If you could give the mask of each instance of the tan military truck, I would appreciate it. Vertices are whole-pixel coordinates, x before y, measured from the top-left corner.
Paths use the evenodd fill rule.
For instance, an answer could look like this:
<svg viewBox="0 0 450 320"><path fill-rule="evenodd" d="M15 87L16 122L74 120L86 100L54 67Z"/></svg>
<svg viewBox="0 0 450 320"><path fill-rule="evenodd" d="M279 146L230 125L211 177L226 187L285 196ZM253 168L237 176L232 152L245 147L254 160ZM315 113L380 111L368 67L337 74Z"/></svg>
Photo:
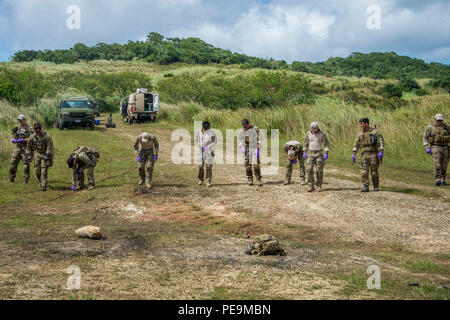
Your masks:
<svg viewBox="0 0 450 320"><path fill-rule="evenodd" d="M120 112L123 118L123 121L131 125L134 121L139 122L152 121L156 121L157 112L159 111L159 95L156 93L148 93L148 90L143 88L139 89L138 88L136 93L130 94L128 101L121 101L120 106Z"/></svg>

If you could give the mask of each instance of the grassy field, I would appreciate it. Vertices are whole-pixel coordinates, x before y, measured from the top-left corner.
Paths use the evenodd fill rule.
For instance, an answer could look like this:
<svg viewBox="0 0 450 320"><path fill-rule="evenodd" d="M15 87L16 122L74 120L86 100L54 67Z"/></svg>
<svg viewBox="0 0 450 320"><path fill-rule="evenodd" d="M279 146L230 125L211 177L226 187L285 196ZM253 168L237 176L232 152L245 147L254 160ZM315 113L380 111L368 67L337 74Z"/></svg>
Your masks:
<svg viewBox="0 0 450 320"><path fill-rule="evenodd" d="M268 111L258 110L221 111L208 109L189 102L176 105L163 104L158 123L126 125L114 114L117 129L98 128L94 131L46 129L56 145L55 164L49 171L49 191L40 192L32 167L32 180L29 185L21 185L21 165L16 184L8 184L8 155L12 148L9 133L16 116L11 106L3 102L1 123L0 214L0 299L449 299L448 211L450 198L448 189L437 189L432 184L432 166L421 146L422 131L437 111L448 113L448 94L436 93L425 97L409 96L405 98L414 101L408 108L388 112L348 103L330 95L320 96L312 106L289 106ZM217 129L238 128L242 117L247 117L262 128L283 128L282 140L295 138L301 141L310 121L319 119L332 142L331 158L325 169L325 192L307 195L306 188L296 185L282 187L284 170L274 177L264 177L267 185L262 188L246 187L242 166L216 166L214 173L214 188L196 186L196 167L192 165L174 165L169 158L174 142L170 141L171 132L179 126L193 131L193 120L210 120ZM364 199L359 195L359 169L349 161L353 139L357 132L357 118L369 114L386 138L386 161L380 171L384 193L369 193ZM71 192L71 172L64 161L79 144L97 148L102 154L96 172L96 189L92 191ZM137 166L132 147L135 137L144 130L155 134L162 144L154 176L154 190L138 187ZM270 233L277 237L289 254L285 257L251 257L243 254L250 238L263 233ZM132 67L160 76L165 72L185 72L193 69L188 66L174 66L167 69L135 62L95 63L77 67L115 71ZM100 226L105 236L101 241L78 239L73 230L86 225ZM379 265L382 272L382 290L368 290L366 269L369 265ZM67 269L71 264L81 268L82 285L80 290L66 290ZM31 121L43 121L52 111L52 100L36 114L24 109ZM77 66L59 66L39 63L38 67L48 72ZM216 72L221 66L197 67L196 72ZM375 80L347 79L355 86ZM336 78L328 79L314 75L314 81L340 82ZM236 67L228 72L240 72Z"/></svg>

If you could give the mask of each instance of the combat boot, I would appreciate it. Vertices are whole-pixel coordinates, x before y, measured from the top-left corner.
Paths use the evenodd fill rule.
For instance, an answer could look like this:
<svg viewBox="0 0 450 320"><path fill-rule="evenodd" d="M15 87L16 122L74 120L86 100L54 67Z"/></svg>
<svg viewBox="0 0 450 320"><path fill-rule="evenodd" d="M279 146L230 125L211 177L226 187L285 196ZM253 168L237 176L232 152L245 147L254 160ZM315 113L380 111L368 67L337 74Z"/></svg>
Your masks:
<svg viewBox="0 0 450 320"><path fill-rule="evenodd" d="M313 192L315 189L313 185L310 185L309 190L308 188L308 192Z"/></svg>
<svg viewBox="0 0 450 320"><path fill-rule="evenodd" d="M149 190L150 189L152 188L152 184L150 182L146 184L146 186Z"/></svg>
<svg viewBox="0 0 450 320"><path fill-rule="evenodd" d="M444 182L443 180L442 185L447 186L448 186L448 184L445 180Z"/></svg>
<svg viewBox="0 0 450 320"><path fill-rule="evenodd" d="M372 189L376 192L381 191L379 187L378 186L374 186L374 189Z"/></svg>
<svg viewBox="0 0 450 320"><path fill-rule="evenodd" d="M198 185L203 185L204 182L201 180L199 180L198 183Z"/></svg>
<svg viewBox="0 0 450 320"><path fill-rule="evenodd" d="M253 181L253 177L248 177L248 184L249 186L253 186L254 185Z"/></svg>
<svg viewBox="0 0 450 320"><path fill-rule="evenodd" d="M366 185L365 184L361 190L362 194L363 193L369 192L369 186Z"/></svg>
<svg viewBox="0 0 450 320"><path fill-rule="evenodd" d="M263 183L261 179L257 179L257 182L258 186L263 186Z"/></svg>
<svg viewBox="0 0 450 320"><path fill-rule="evenodd" d="M436 181L435 185L437 186L441 186L441 181Z"/></svg>
<svg viewBox="0 0 450 320"><path fill-rule="evenodd" d="M320 186L317 186L316 190L317 192L321 192L322 190L322 186L318 185Z"/></svg>
<svg viewBox="0 0 450 320"><path fill-rule="evenodd" d="M284 183L284 185L289 185L291 183L290 180L286 180Z"/></svg>
<svg viewBox="0 0 450 320"><path fill-rule="evenodd" d="M43 192L46 192L47 188L46 186L42 186L41 188Z"/></svg>
<svg viewBox="0 0 450 320"><path fill-rule="evenodd" d="M88 190L92 190L95 189L95 186L92 185L88 187Z"/></svg>
<svg viewBox="0 0 450 320"><path fill-rule="evenodd" d="M141 180L137 183L140 185L143 185L144 184L144 180L143 179L139 179Z"/></svg>
<svg viewBox="0 0 450 320"><path fill-rule="evenodd" d="M213 186L212 185L211 182L207 182L206 186L209 187Z"/></svg>

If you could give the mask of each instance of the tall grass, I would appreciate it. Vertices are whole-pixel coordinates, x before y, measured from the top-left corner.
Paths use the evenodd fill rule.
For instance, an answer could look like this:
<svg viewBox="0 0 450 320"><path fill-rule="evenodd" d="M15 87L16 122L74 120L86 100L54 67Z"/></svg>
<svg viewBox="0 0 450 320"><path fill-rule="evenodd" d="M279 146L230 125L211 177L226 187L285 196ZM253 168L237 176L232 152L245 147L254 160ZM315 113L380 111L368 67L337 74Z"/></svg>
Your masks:
<svg viewBox="0 0 450 320"><path fill-rule="evenodd" d="M321 96L311 105L292 105L281 107L262 109L243 108L236 111L209 109L192 102L175 105L161 104L160 119L173 123L192 126L194 120L199 121L210 121L213 127L218 129L239 128L242 118L248 118L253 123L261 128L280 130L281 144L291 139L295 139L302 142L311 122L316 121L320 122L322 130L327 133L331 144L331 157L344 161L349 160L355 138L359 130L358 120L363 117L370 118L372 126L376 125L383 135L385 142L385 160L387 165L399 168L419 170L428 170L430 162L429 156L424 153L422 138L427 125L431 123L436 113L442 113L449 117L450 101L448 94L438 94L431 96L427 96L416 99L406 107L393 110L382 110L346 103L341 99L328 96Z"/></svg>
<svg viewBox="0 0 450 320"><path fill-rule="evenodd" d="M12 134L12 128L18 125L17 117L21 114L25 115L27 119L27 123L31 126L36 122L40 122L45 127L51 127L55 121L57 98L52 99L45 99L41 100L38 107L30 107L24 108L15 106L4 100L0 100L0 128L1 132L0 137L0 158L3 163L9 156L14 147L14 146L10 141Z"/></svg>

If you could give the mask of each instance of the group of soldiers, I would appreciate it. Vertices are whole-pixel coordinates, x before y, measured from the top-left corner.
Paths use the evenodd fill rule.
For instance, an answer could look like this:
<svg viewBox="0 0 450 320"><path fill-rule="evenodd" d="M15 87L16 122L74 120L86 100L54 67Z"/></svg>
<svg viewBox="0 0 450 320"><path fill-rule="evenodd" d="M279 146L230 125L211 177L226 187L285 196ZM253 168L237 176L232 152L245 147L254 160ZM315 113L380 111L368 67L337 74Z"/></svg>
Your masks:
<svg viewBox="0 0 450 320"><path fill-rule="evenodd" d="M14 128L12 142L15 146L10 163L10 183L14 182L18 165L22 160L24 171L24 183L28 183L30 176L30 164L33 158L36 175L42 190L46 191L48 180L48 169L53 166L54 148L53 142L50 136L42 130L42 125L38 123L34 124L33 129L28 126L24 115L18 116L19 126ZM312 122L303 143L293 140L286 143L283 148L287 156L286 172L284 185L290 185L294 166L299 165L300 180L302 185L309 185L308 192L321 191L323 182L323 168L329 156L330 146L327 136L321 129L318 122ZM361 130L356 137L353 148L352 163L356 162L356 154L360 149L362 153L359 163L361 172L362 192L369 192L369 172L372 179L373 191L379 191L379 183L378 168L383 161L384 153L384 140L382 135L376 127L371 127L368 117L358 120ZM423 140L427 153L432 155L434 167L435 186L447 185L446 178L446 172L449 159L450 125L445 124L443 114L436 114L434 123L428 126ZM259 128L251 123L248 119L242 119L242 127L238 139L238 144L244 157L246 177L249 185L254 185L254 177L258 186L263 186L260 164L260 151L261 145ZM94 170L101 155L96 149L83 146L74 149L67 160L68 167L72 169L72 191L84 189L84 171L88 173L88 190L95 189ZM214 150L217 143L216 135L209 122L205 121L202 125L202 129L195 135L195 144L198 148L197 152L198 174L198 184L202 185L206 181L207 188L212 186L212 178L214 158ZM144 185L148 188L152 188L152 180L155 162L158 160L159 144L157 137L145 132L136 137L134 145L140 179L138 185Z"/></svg>

